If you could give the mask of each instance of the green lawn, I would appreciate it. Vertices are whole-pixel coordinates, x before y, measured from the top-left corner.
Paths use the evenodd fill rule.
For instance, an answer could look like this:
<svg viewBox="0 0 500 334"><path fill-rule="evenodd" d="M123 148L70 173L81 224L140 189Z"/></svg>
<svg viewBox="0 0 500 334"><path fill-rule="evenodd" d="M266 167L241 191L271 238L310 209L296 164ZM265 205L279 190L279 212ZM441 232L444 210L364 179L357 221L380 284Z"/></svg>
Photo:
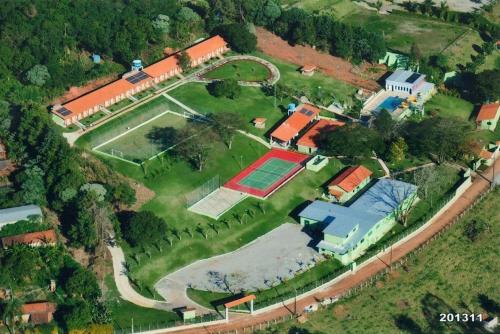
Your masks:
<svg viewBox="0 0 500 334"><path fill-rule="evenodd" d="M139 128L99 148L98 150L110 154L113 152L122 152L120 156L125 159L133 161L143 161L161 152L174 145L176 142L163 142L160 138L162 132L166 130L173 129L177 130L183 128L187 123L186 118L171 113L167 113Z"/></svg>
<svg viewBox="0 0 500 334"><path fill-rule="evenodd" d="M212 177L218 174L225 181L237 174L241 169L239 165L241 155L245 167L262 155L268 149L242 136L237 136L231 150L227 149L223 144L217 143L206 168L201 172L194 171L182 161L164 161L164 167L156 160L146 167L149 176L143 177L140 168L112 159L108 160L112 167L126 175L137 179L156 192L156 197L141 208L144 210L150 210L165 219L169 227L182 231L188 226L194 234L191 238L187 232L181 232L181 240L171 236L173 247L166 240L160 245L161 251L155 246L148 249L129 249L125 246L127 256L136 253L140 254L139 263L129 257L133 277L150 287L163 276L196 260L224 253L238 248L252 241L283 223L294 221L291 212L307 200L312 200L321 195L321 186L340 170L344 166L338 161L334 160L319 173L303 171L267 200L263 202L265 214L259 208L257 199L248 199L240 203L220 219L216 226L218 233L208 227L209 239L205 240L195 229L198 224L206 225L214 220L186 211L184 195L196 188ZM234 215L242 215L249 210L253 211L253 219L248 214L241 225ZM229 221L230 229L220 222Z"/></svg>
<svg viewBox="0 0 500 334"><path fill-rule="evenodd" d="M458 118L466 121L470 119L474 108L473 104L469 102L459 98L442 94L435 94L425 105L425 109L428 114L436 114L443 117L449 117Z"/></svg>
<svg viewBox="0 0 500 334"><path fill-rule="evenodd" d="M176 313L140 307L122 299L117 291L113 276L109 274L105 279L105 283L107 288L106 297L107 304L111 312L112 324L115 330L130 330L133 320L135 330L139 330L139 328L148 329L151 325L151 328L160 328L164 327L166 323L180 319Z"/></svg>
<svg viewBox="0 0 500 334"><path fill-rule="evenodd" d="M341 19L347 15L352 14L356 12L364 10L364 9L357 5L353 1L347 0L284 0L283 3L286 6L292 6L304 9L308 11L317 12L334 15L337 19Z"/></svg>
<svg viewBox="0 0 500 334"><path fill-rule="evenodd" d="M86 126L91 126L89 125L99 120L105 116L107 114L101 111L100 111L85 118L79 121Z"/></svg>
<svg viewBox="0 0 500 334"><path fill-rule="evenodd" d="M367 10L363 10L344 17L342 21L362 26L369 30L384 35L389 48L403 52L409 52L412 44L416 43L424 55L429 55L438 53L444 49L452 42L468 30L468 28L425 17L419 15L395 13L388 15L382 15L372 11Z"/></svg>
<svg viewBox="0 0 500 334"><path fill-rule="evenodd" d="M246 292L255 294L257 298L256 303L262 303L267 301L274 302L279 302L275 299L283 296L287 296L283 299L288 299L288 295L296 290L298 294L302 293L302 288L311 284L317 283L328 274L332 273L342 267L342 265L339 261L333 260L325 260L309 270L300 274L284 283L270 289L258 291ZM232 296L228 293L217 293L192 289L188 289L187 293L190 299L209 308L216 307L220 304L220 301Z"/></svg>
<svg viewBox="0 0 500 334"><path fill-rule="evenodd" d="M241 81L263 81L269 78L270 74L269 70L263 65L257 62L249 60L238 60L229 62L205 74L205 77L211 79L233 79Z"/></svg>
<svg viewBox="0 0 500 334"><path fill-rule="evenodd" d="M77 140L76 144L81 147L89 149L97 145L113 138L129 129L141 124L155 116L156 116L167 110L183 113L185 111L167 99L163 96L158 96L158 97L124 114L119 116L105 124L97 128L93 129Z"/></svg>
<svg viewBox="0 0 500 334"><path fill-rule="evenodd" d="M114 112L127 106L131 104L132 102L130 99L126 98L108 107L107 109L113 112Z"/></svg>
<svg viewBox="0 0 500 334"><path fill-rule="evenodd" d="M500 287L497 283L500 272L500 264L497 253L500 240L500 212L497 199L500 194L498 188L440 238L432 242L424 251L419 253L408 262L406 270L397 270L373 286L365 288L357 295L309 315L307 323L302 325L293 320L274 328L276 333L431 333L483 333L462 323L439 323L439 313L480 313L491 308L484 301L484 295L498 305L500 301ZM476 242L472 242L464 236L464 224L474 219L489 222L491 230L484 232Z"/></svg>
<svg viewBox="0 0 500 334"><path fill-rule="evenodd" d="M251 87L242 87L242 92L240 96L234 100L223 97L215 97L209 94L204 84L196 83L189 83L179 87L174 90L169 92L169 95L197 111L205 115L222 111L234 112L240 114L247 124L245 130L251 132L256 135L266 138L266 132L278 122L286 115L283 111L285 106L289 101L277 101L277 106L274 108L274 98L265 95L259 88ZM251 122L255 117L263 117L267 119L266 125L266 129L256 129Z"/></svg>
<svg viewBox="0 0 500 334"><path fill-rule="evenodd" d="M330 103L334 100L345 102L350 102L357 89L353 86L320 73L316 73L310 77L305 76L301 74L297 65L272 58L264 54L257 52L255 55L271 62L279 69L281 76L279 82L296 89L301 92L312 100L325 100L326 103Z"/></svg>

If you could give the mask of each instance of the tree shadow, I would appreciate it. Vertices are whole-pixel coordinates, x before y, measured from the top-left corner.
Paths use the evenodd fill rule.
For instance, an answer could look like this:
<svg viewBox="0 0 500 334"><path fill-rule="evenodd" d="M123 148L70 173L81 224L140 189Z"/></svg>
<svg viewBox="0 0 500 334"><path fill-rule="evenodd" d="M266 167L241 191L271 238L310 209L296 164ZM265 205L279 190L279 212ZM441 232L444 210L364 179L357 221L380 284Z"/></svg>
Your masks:
<svg viewBox="0 0 500 334"><path fill-rule="evenodd" d="M413 319L406 315L399 315L395 317L394 318L394 322L397 328L404 332L412 334L423 334L424 332L418 323L416 323Z"/></svg>
<svg viewBox="0 0 500 334"><path fill-rule="evenodd" d="M146 134L146 138L148 139L150 143L160 146L162 150L168 149L174 145L177 141L178 135L179 135L178 130L172 127L153 127L150 132Z"/></svg>

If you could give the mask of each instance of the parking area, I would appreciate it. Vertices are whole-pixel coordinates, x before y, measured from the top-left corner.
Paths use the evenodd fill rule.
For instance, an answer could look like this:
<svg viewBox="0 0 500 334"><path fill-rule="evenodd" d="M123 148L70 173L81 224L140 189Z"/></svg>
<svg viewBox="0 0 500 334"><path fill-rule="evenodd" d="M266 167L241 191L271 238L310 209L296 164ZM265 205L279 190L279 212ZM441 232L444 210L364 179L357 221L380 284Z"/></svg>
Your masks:
<svg viewBox="0 0 500 334"><path fill-rule="evenodd" d="M164 277L155 286L156 290L168 301L171 295L175 293L172 287L185 289L189 287L197 289L219 292L238 291L242 290L249 291L254 291L258 289L266 289L294 276L300 271L314 265L322 256L309 246L311 239L307 234L301 231L301 226L297 224L286 223L236 251L196 262Z"/></svg>

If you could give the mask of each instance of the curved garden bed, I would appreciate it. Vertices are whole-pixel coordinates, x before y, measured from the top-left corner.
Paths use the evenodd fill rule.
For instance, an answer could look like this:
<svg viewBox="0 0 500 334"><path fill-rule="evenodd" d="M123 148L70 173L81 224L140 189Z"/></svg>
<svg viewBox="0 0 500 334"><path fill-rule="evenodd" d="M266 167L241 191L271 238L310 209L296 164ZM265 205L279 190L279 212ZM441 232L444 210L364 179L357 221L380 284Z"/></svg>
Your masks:
<svg viewBox="0 0 500 334"><path fill-rule="evenodd" d="M256 61L243 59L241 60L234 60L226 63L214 69L203 75L204 78L209 79L234 79L239 81L252 82L261 82L270 79L272 75L270 70L264 65Z"/></svg>

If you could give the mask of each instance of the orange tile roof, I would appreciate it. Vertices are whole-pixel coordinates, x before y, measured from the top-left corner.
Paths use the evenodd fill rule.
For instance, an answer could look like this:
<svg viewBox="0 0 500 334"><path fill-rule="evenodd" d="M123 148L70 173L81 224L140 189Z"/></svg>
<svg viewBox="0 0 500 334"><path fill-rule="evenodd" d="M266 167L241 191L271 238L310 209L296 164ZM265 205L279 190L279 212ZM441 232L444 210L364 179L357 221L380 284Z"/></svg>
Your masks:
<svg viewBox="0 0 500 334"><path fill-rule="evenodd" d="M298 140L297 145L305 146L315 148L317 148L317 145L315 141L316 136L321 132L332 131L338 127L346 124L343 122L333 120L321 119L315 124Z"/></svg>
<svg viewBox="0 0 500 334"><path fill-rule="evenodd" d="M328 190L329 194L330 194L335 197L338 199L336 200L340 200L340 199L344 194L344 192L342 192L339 190L333 188L329 188Z"/></svg>
<svg viewBox="0 0 500 334"><path fill-rule="evenodd" d="M44 243L48 244L56 242L56 236L55 231L51 229L51 230L44 231L38 232L28 233L7 237L1 239L3 247L11 246L17 244L24 244L29 245L35 243Z"/></svg>
<svg viewBox="0 0 500 334"><path fill-rule="evenodd" d="M500 109L500 103L490 103L492 104L488 104L482 105L476 119L477 121L490 120L495 119Z"/></svg>
<svg viewBox="0 0 500 334"><path fill-rule="evenodd" d="M492 158L494 153L483 148L480 152L479 155L482 158L488 160Z"/></svg>
<svg viewBox="0 0 500 334"><path fill-rule="evenodd" d="M66 116L59 114L63 119L68 119L98 105L103 105L107 101L120 95L125 93L136 86L124 79L120 79L111 83L82 96L63 105L67 109L71 111L72 113ZM143 80L141 84L144 82Z"/></svg>
<svg viewBox="0 0 500 334"><path fill-rule="evenodd" d="M32 302L34 303L29 303L22 305L21 311L25 314L41 313L50 312L55 312L56 306L55 304L48 302Z"/></svg>
<svg viewBox="0 0 500 334"><path fill-rule="evenodd" d="M170 56L143 69L143 71L152 77L155 78L167 73L179 67L177 58L174 54L174 56Z"/></svg>
<svg viewBox="0 0 500 334"><path fill-rule="evenodd" d="M267 119L265 118L258 117L260 118L255 118L254 121L254 123L261 123L266 122Z"/></svg>
<svg viewBox="0 0 500 334"><path fill-rule="evenodd" d="M75 116L98 105L103 105L105 102L125 93L136 86L122 78L71 101L62 105L72 113L65 116L59 113L55 109L53 112L63 119L70 119ZM203 41L198 44L191 47L186 50L192 60L196 60L222 47L225 47L227 44L222 37L217 35ZM177 55L175 54L166 58L143 69L143 71L152 77L158 77L169 72L178 66ZM137 83L137 85L144 84L144 80ZM147 78L146 80L151 80L151 78Z"/></svg>
<svg viewBox="0 0 500 334"><path fill-rule="evenodd" d="M230 302L224 304L224 305L226 308L230 308L235 306L240 305L246 302L257 299L256 298L256 296L252 294L247 296L246 296Z"/></svg>
<svg viewBox="0 0 500 334"><path fill-rule="evenodd" d="M303 71L307 72L314 71L317 67L316 65L312 64L306 64L300 69Z"/></svg>
<svg viewBox="0 0 500 334"><path fill-rule="evenodd" d="M371 171L365 167L361 165L357 166L352 166L343 171L340 175L330 182L329 186L337 186L348 192L352 191L354 189L365 180L372 175Z"/></svg>
<svg viewBox="0 0 500 334"><path fill-rule="evenodd" d="M284 142L287 142L292 139L314 119L319 113L320 109L310 104L305 104L297 107L295 112L276 129L271 133L271 137L276 138ZM304 113L308 111L312 112L309 116Z"/></svg>
<svg viewBox="0 0 500 334"><path fill-rule="evenodd" d="M220 35L216 35L201 42L187 49L186 51L189 56L192 60L196 60L207 55L208 54L220 48L228 46L224 39Z"/></svg>
<svg viewBox="0 0 500 334"><path fill-rule="evenodd" d="M29 315L30 319L29 319L34 325L46 324L52 321L53 317L53 314L56 310L56 305L52 303L46 302L37 302L35 303L24 304L21 309L23 315L24 314Z"/></svg>

